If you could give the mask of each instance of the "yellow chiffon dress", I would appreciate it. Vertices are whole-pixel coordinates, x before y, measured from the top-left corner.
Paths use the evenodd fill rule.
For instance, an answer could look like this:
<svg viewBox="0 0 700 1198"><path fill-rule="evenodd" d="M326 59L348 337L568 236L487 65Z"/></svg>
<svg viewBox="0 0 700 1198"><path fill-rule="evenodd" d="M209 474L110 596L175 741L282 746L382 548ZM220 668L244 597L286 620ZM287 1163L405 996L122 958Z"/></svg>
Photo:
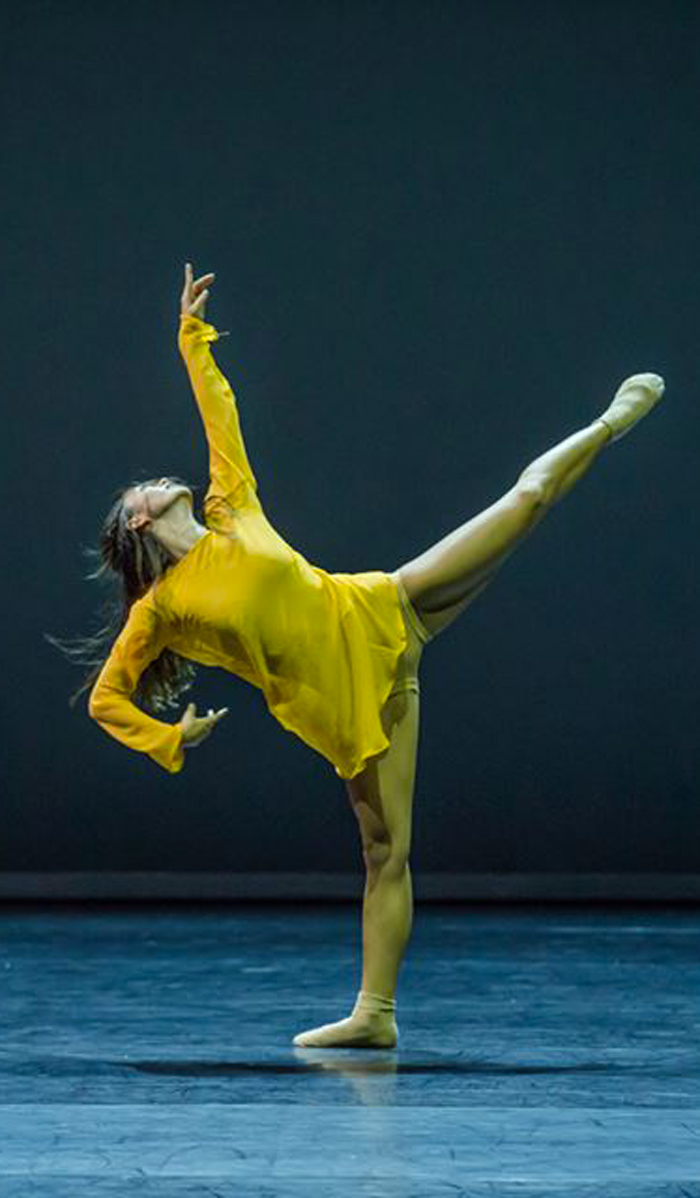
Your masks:
<svg viewBox="0 0 700 1198"><path fill-rule="evenodd" d="M172 774L182 770L185 756L180 725L151 717L132 701L141 672L166 648L202 665L219 666L260 688L268 709L278 722L331 762L340 778L350 779L362 770L367 759L389 745L379 714L395 682L398 662L408 643L398 586L387 572L331 573L309 562L277 533L266 517L258 497L258 486L244 447L235 395L213 358L210 343L220 337L213 325L193 316L181 317L178 341L202 419L209 447L210 480L202 510L207 533L135 602L89 695L89 713L105 731L132 749L144 753Z"/></svg>

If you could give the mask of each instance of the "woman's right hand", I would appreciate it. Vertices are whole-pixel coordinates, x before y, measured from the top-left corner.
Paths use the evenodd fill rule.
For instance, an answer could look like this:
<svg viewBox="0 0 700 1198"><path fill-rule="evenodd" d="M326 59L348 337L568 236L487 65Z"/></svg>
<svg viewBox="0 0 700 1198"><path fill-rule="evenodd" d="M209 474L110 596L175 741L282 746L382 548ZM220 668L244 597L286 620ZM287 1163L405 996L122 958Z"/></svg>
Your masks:
<svg viewBox="0 0 700 1198"><path fill-rule="evenodd" d="M192 315L204 320L204 310L209 293L207 287L207 283L213 281L215 274L210 272L193 281L192 263L185 263L185 279L181 299L181 316Z"/></svg>
<svg viewBox="0 0 700 1198"><path fill-rule="evenodd" d="M182 730L182 746L188 748L198 746L211 732L218 721L230 710L225 707L216 712L209 708L208 716L197 717L195 703L191 702L187 707L179 724Z"/></svg>

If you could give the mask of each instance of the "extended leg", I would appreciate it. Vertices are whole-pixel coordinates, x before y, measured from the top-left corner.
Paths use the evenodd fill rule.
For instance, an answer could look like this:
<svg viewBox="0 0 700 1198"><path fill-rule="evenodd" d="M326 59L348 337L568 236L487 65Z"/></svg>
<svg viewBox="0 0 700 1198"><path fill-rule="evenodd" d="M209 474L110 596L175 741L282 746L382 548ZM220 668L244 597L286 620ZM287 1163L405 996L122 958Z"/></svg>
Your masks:
<svg viewBox="0 0 700 1198"><path fill-rule="evenodd" d="M533 461L524 469L515 483L501 498L439 541L419 556L400 568L401 577L411 600L421 616L449 607L470 596L480 584L490 577L552 507L590 467L610 437L610 431L602 422L596 421L589 426L576 432Z"/></svg>
<svg viewBox="0 0 700 1198"><path fill-rule="evenodd" d="M663 378L654 374L638 374L624 380L603 415L587 426L574 433L530 463L522 472L514 485L496 502L449 534L416 558L400 567L400 575L410 599L426 625L430 626L429 615L467 604L494 574L516 547L534 528L549 509L565 495L590 467L605 444L624 435L660 400L664 387Z"/></svg>

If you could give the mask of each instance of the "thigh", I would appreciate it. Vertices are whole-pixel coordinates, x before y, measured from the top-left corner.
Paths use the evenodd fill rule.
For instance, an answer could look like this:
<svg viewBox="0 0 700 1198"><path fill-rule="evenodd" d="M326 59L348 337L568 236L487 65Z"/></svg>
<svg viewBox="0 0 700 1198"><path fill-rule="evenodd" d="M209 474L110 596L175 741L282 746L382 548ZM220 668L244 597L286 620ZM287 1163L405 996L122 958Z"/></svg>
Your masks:
<svg viewBox="0 0 700 1198"><path fill-rule="evenodd" d="M390 743L383 752L369 759L362 772L345 783L349 799L359 823L363 845L383 842L398 852L408 853L411 841L413 800L419 731L420 696L417 691L407 689L391 695L384 705L381 716L383 726Z"/></svg>
<svg viewBox="0 0 700 1198"><path fill-rule="evenodd" d="M396 585L405 628L407 641L405 649L397 664L396 675L391 694L408 689L420 692L419 668L424 648L431 638L431 632L410 600L401 575L401 570L393 570L389 575Z"/></svg>
<svg viewBox="0 0 700 1198"><path fill-rule="evenodd" d="M417 557L400 567L402 581L411 601L423 622L427 613L443 611L475 596L477 588L490 579L499 567L542 518L546 510L532 495L516 486L494 503L454 530Z"/></svg>
<svg viewBox="0 0 700 1198"><path fill-rule="evenodd" d="M418 613L422 623L430 634L431 639L440 632L444 631L476 598L486 587L498 571L494 570L480 582L471 588L463 598L457 602L435 611L425 611L418 607Z"/></svg>

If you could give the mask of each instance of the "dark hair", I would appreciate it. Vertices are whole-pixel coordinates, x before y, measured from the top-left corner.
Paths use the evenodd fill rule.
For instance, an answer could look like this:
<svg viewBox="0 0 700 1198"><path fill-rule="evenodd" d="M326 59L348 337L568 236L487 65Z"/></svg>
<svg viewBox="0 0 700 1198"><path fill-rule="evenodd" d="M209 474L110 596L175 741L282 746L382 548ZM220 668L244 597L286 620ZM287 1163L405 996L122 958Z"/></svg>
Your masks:
<svg viewBox="0 0 700 1198"><path fill-rule="evenodd" d="M87 548L82 550L88 557L99 560L98 568L84 576L89 580L114 582L115 575L119 580L118 594L110 597L100 607L101 616L108 618L106 624L94 634L68 641L43 633L45 639L65 653L75 663L89 666L90 670L80 686L69 697L69 706L73 707L82 693L92 687L110 653L113 643L126 624L133 603L145 594L156 579L162 576L175 560L149 530L131 530L126 523L130 514L124 503L124 496L129 489L143 484L134 482L119 491L103 523L99 538L99 549ZM196 675L195 664L166 647L142 673L132 699L152 712L179 705L179 696L191 687ZM171 474L169 479L181 483L185 481Z"/></svg>

